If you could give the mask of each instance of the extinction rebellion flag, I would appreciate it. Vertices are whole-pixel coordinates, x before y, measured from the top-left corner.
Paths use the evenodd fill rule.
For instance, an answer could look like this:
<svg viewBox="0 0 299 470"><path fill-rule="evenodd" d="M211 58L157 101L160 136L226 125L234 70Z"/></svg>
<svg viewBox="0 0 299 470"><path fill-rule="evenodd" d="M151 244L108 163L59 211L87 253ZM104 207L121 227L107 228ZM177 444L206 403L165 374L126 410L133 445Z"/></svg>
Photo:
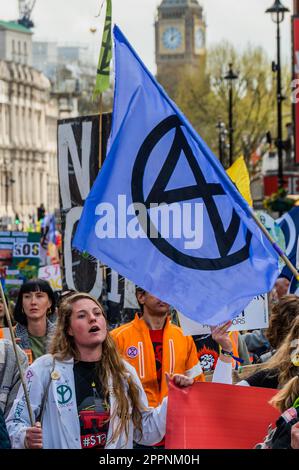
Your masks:
<svg viewBox="0 0 299 470"><path fill-rule="evenodd" d="M118 27L114 27L115 51L115 87L113 121L108 152L105 162L86 200L73 244L78 250L87 252L157 297L171 304L192 320L205 324L217 324L234 317L242 311L254 296L265 293L271 289L278 275L278 255L251 217L251 208L238 191L215 156L146 68Z"/></svg>

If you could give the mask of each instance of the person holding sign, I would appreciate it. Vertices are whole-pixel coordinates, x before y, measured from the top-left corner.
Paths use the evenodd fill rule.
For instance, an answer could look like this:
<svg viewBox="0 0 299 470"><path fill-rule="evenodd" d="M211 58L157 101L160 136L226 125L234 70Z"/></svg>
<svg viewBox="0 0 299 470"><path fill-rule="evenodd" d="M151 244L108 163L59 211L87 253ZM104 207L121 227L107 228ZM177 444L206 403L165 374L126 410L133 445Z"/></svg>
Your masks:
<svg viewBox="0 0 299 470"><path fill-rule="evenodd" d="M14 317L17 323L15 331L15 336L20 340L19 345L28 354L29 363L46 353L50 338L55 330L55 326L49 321L48 316L54 314L55 310L55 301L54 292L47 281L40 279L34 279L23 284L20 289L14 311Z"/></svg>
<svg viewBox="0 0 299 470"><path fill-rule="evenodd" d="M13 448L53 448L58 449L101 448L131 448L134 439L148 446L161 439L165 435L167 398L156 408L148 408L148 402L140 381L133 367L122 360L108 331L107 321L102 306L96 299L85 293L76 293L63 300L59 307L56 333L51 346L51 353L36 360L27 370L26 377L28 391L36 424L31 426L27 407L24 404L24 392L21 388L6 423ZM173 377L174 384L182 387L190 385L191 379L178 374Z"/></svg>
<svg viewBox="0 0 299 470"><path fill-rule="evenodd" d="M292 328L273 356L265 363L261 364L257 372L244 378L244 379L237 383L237 385L270 388L276 389L277 388L281 388L293 378L298 376L299 368L299 316L297 316L293 322ZM226 369L226 373L228 373L228 369Z"/></svg>
<svg viewBox="0 0 299 470"><path fill-rule="evenodd" d="M170 322L170 306L140 287L136 287L136 296L141 312L135 316L134 320L115 329L111 333L119 351L125 360L129 362L136 370L147 396L150 406L158 406L168 394L168 390L165 373L171 374L176 373L187 375L191 380L201 381L205 380L201 366L198 359L195 344L191 336L184 336L182 329ZM227 326L231 326L231 321L223 326L217 328L213 333L219 341L223 349L231 351L232 347L230 339L223 336ZM223 362L219 361L217 377L221 383L221 367L226 367L225 361L231 362L232 358L226 358L221 354ZM163 448L164 441L157 443L155 447Z"/></svg>
<svg viewBox="0 0 299 470"><path fill-rule="evenodd" d="M276 427L274 428L270 427L267 435L262 443L256 445L257 448L266 449L287 449L296 448L296 426L299 427L299 377L297 374L287 382L269 402L273 407L279 410L281 414L276 423ZM299 347L298 349L298 368L299 366Z"/></svg>

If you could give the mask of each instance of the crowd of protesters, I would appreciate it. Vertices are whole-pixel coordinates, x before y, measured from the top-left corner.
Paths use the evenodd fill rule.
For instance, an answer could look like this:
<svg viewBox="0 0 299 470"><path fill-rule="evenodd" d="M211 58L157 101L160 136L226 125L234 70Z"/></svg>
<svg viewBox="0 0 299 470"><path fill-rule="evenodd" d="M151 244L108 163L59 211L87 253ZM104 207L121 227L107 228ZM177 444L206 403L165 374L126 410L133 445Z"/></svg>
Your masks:
<svg viewBox="0 0 299 470"><path fill-rule="evenodd" d="M98 300L85 293L65 290L58 300L47 281L36 279L22 285L12 312L12 306L7 302L16 339L19 367L11 341L1 336L2 329L8 327L5 317L3 300L0 303L0 437L2 448L54 448L58 449L101 448L164 448L165 441L168 383L171 379L178 387L187 387L198 381L205 382L207 370L192 337L184 336L182 329L172 322L169 305L141 288L136 288L136 297L140 308L132 321L110 331L105 312ZM299 296L286 295L287 283L279 281L271 295L269 328L232 336L228 332L231 322L213 328L210 338L219 349L213 370L213 382L232 383L232 372L240 358L234 339L238 338L247 356L251 355L254 365L248 366L249 372L237 385L279 389L270 403L282 413L275 429L267 435L260 448L299 448L298 412L299 408ZM23 374L31 409L30 413L19 373ZM283 418L290 408L294 410L293 421L287 421Z"/></svg>

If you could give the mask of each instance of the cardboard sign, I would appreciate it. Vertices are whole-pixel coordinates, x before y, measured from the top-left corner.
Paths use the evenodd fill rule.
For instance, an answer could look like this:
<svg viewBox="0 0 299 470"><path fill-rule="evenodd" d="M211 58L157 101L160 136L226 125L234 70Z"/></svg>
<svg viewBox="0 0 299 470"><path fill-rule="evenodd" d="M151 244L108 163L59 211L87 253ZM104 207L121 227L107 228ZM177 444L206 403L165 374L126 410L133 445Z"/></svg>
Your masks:
<svg viewBox="0 0 299 470"><path fill-rule="evenodd" d="M41 279L48 281L54 291L58 291L62 290L62 283L60 267L59 265L48 265L50 266L45 266L40 268L39 270L38 277Z"/></svg>
<svg viewBox="0 0 299 470"><path fill-rule="evenodd" d="M267 328L269 323L268 302L267 294L266 294L255 297L250 303L243 312L234 319L232 326L228 331L238 331L259 329L263 328ZM205 325L192 321L180 312L178 312L180 323L185 335L192 335L209 334L211 331L209 325Z"/></svg>

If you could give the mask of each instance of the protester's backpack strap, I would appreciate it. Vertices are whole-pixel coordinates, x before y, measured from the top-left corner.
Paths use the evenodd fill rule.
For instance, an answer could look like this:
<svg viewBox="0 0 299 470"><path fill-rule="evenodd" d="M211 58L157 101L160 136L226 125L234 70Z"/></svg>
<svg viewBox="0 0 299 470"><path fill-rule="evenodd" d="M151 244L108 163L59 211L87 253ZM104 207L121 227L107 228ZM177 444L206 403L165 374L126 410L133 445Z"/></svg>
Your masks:
<svg viewBox="0 0 299 470"><path fill-rule="evenodd" d="M50 373L50 377L46 387L44 395L42 400L40 413L39 416L38 420L41 424L42 425L45 408L46 402L48 397L49 389L52 379L52 373L54 372L55 366L55 357L53 357L53 362L52 367Z"/></svg>

